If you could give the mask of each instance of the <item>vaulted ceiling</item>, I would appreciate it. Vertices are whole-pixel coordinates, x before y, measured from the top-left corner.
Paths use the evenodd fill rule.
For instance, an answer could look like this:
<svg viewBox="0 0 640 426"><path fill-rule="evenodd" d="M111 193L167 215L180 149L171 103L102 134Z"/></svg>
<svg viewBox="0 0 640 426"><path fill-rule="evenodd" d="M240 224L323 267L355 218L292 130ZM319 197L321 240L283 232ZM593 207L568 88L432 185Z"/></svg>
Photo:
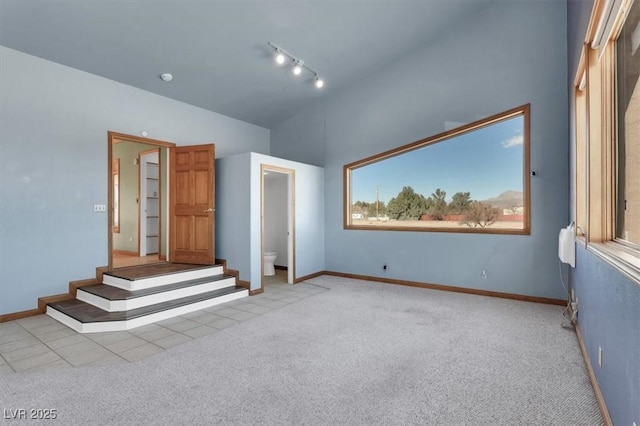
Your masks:
<svg viewBox="0 0 640 426"><path fill-rule="evenodd" d="M293 115L309 104L340 91L387 65L400 60L453 26L457 26L493 0L106 0L0 0L0 44L14 49L248 122L269 128ZM325 80L325 87L320 90L313 86L313 74L304 70L300 77L294 77L288 64L278 67L273 60L273 51L266 42L273 42L304 61ZM167 72L175 77L170 83L163 82L158 75Z"/></svg>

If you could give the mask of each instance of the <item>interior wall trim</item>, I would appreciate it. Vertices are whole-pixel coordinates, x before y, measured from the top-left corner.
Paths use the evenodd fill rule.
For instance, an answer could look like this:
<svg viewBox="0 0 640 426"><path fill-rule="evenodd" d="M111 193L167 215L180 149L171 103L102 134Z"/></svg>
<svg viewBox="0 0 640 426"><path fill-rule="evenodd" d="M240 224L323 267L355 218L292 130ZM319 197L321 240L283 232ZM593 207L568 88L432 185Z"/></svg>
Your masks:
<svg viewBox="0 0 640 426"><path fill-rule="evenodd" d="M611 418L604 398L601 391L586 348L578 323L574 320L573 324L586 368L588 373L591 384L594 391L597 403L606 426L614 426Z"/></svg>
<svg viewBox="0 0 640 426"><path fill-rule="evenodd" d="M327 271L319 271L319 272L296 278L294 282L296 284L314 278L327 274L327 275L331 274Z"/></svg>
<svg viewBox="0 0 640 426"><path fill-rule="evenodd" d="M240 280L239 275L240 274L238 270L232 269L227 267L227 259L215 258L214 260L216 265L222 265L224 274L234 276L236 279L236 285L243 288L250 289L250 282L248 281Z"/></svg>
<svg viewBox="0 0 640 426"><path fill-rule="evenodd" d="M38 315L43 313L38 309L33 309L11 313L5 314L0 315L0 323L17 320L20 319Z"/></svg>
<svg viewBox="0 0 640 426"><path fill-rule="evenodd" d="M137 257L139 256L138 252L131 251L118 249L113 249L112 251L114 255L115 254L127 256L132 256Z"/></svg>
<svg viewBox="0 0 640 426"><path fill-rule="evenodd" d="M331 271L323 271L325 275L337 276L341 277L399 285L429 289L485 296L530 302L555 305L566 306L567 302L566 300L516 294L491 291L462 287L444 285L422 282L363 275L346 273Z"/></svg>

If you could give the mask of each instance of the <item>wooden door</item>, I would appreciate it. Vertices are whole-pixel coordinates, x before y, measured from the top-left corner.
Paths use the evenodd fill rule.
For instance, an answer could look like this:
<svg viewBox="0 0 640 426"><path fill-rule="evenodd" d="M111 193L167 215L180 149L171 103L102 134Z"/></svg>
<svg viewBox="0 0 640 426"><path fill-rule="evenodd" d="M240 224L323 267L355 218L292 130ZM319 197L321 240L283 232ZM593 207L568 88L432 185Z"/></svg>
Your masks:
<svg viewBox="0 0 640 426"><path fill-rule="evenodd" d="M214 219L215 205L215 168L214 163L215 153L214 144L176 147L172 150L170 168L170 261L176 263L203 264L214 264L215 253L214 249L215 223Z"/></svg>

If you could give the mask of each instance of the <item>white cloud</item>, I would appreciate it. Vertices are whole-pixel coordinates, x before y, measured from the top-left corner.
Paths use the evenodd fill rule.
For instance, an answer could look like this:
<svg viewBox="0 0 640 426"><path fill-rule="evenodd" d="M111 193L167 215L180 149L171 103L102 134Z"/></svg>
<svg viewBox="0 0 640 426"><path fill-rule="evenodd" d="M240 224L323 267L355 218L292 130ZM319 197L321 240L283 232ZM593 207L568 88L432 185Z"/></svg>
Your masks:
<svg viewBox="0 0 640 426"><path fill-rule="evenodd" d="M502 142L502 146L505 148L511 148L520 145L522 145L524 139L522 135L516 135L509 139Z"/></svg>

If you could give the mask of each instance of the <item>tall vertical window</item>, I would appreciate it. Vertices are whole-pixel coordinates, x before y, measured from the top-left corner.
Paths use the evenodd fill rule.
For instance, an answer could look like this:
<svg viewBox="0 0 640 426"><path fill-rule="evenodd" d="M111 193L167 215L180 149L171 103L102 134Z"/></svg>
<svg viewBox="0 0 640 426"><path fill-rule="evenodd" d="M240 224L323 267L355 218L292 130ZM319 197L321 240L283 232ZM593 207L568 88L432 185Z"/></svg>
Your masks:
<svg viewBox="0 0 640 426"><path fill-rule="evenodd" d="M640 1L635 1L631 8L616 43L616 71L617 119L617 168L616 237L635 245L640 245L640 86L639 82L640 72Z"/></svg>
<svg viewBox="0 0 640 426"><path fill-rule="evenodd" d="M592 251L640 284L640 0L595 0L582 54L575 81L575 122L576 150L575 203L576 211L575 220L587 245Z"/></svg>

